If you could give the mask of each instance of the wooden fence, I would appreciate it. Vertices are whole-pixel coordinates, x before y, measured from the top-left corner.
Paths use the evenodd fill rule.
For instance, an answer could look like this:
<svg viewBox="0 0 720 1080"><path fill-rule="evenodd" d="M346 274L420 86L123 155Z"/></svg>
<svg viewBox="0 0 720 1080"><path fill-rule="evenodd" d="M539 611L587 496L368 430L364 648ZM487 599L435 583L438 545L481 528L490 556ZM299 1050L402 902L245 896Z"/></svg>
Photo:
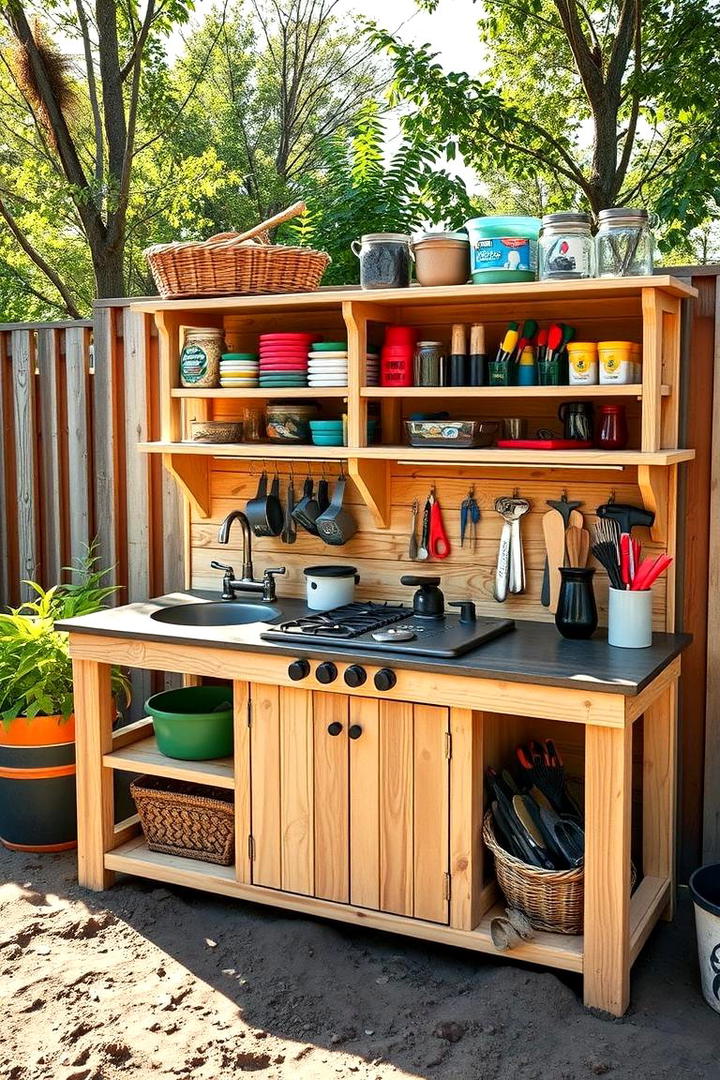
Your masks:
<svg viewBox="0 0 720 1080"><path fill-rule="evenodd" d="M112 579L122 587L118 601L139 600L184 586L184 512L175 484L163 471L158 456L134 453L135 443L158 436L158 367L156 341L150 322L128 310L128 300L98 302L94 322L0 325L0 602L16 604L24 595L19 579L32 578L47 586L58 580L60 569L82 554L96 536L103 565L113 567ZM697 449L697 458L682 474L677 608L678 628L694 634L694 641L684 658L684 677L681 684L680 872L683 879L702 860L720 860L720 542L720 418L714 411L720 404L720 267L679 267L671 271L699 288L699 300L685 304L683 323L683 441ZM134 676L137 709L151 683L149 672Z"/></svg>
<svg viewBox="0 0 720 1080"><path fill-rule="evenodd" d="M48 586L58 581L62 567L81 557L95 538L103 566L112 567L111 579L122 587L120 601L141 599L184 585L183 518L180 496L156 458L133 452L136 441L157 435L157 351L144 318L131 313L124 302L97 306L95 321L48 324L0 324L0 490L3 506L0 516L0 601L14 605L27 597L29 590L19 584L26 577Z"/></svg>

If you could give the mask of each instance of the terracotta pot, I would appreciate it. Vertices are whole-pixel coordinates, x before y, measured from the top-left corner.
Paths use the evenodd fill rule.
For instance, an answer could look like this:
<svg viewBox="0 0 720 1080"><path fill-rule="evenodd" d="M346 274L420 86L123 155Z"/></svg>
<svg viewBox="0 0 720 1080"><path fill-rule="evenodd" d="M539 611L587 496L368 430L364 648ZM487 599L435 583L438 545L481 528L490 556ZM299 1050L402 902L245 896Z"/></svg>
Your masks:
<svg viewBox="0 0 720 1080"><path fill-rule="evenodd" d="M6 724L0 722L0 842L9 849L36 852L51 852L75 848L77 841L75 756L75 726L74 715L65 721L62 716L41 716L34 718L19 717Z"/></svg>

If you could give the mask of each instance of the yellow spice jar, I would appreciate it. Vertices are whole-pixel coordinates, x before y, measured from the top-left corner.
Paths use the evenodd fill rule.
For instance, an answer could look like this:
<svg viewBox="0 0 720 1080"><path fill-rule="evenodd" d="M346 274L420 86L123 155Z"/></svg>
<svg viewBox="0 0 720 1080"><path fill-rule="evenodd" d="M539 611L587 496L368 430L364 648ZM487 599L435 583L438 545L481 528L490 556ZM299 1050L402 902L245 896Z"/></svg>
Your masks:
<svg viewBox="0 0 720 1080"><path fill-rule="evenodd" d="M634 366L632 348L634 343L627 341L609 341L598 343L599 370L599 384L631 384L634 380Z"/></svg>
<svg viewBox="0 0 720 1080"><path fill-rule="evenodd" d="M220 366L220 359L224 350L223 331L218 328L188 328L185 333L185 338L179 361L181 386L191 388L213 388L219 386Z"/></svg>
<svg viewBox="0 0 720 1080"><path fill-rule="evenodd" d="M573 341L568 343L566 347L568 355L569 367L569 384L574 385L594 385L598 383L598 346L596 342Z"/></svg>

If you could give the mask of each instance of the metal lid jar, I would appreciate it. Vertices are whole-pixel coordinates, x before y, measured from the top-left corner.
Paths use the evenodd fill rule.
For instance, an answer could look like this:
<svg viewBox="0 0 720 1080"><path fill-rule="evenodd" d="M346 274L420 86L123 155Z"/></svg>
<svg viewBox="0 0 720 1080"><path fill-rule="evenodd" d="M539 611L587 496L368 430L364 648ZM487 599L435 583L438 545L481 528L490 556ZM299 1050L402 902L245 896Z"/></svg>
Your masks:
<svg viewBox="0 0 720 1080"><path fill-rule="evenodd" d="M470 272L470 247L468 235L464 230L453 232L423 232L414 239L413 249L416 279L421 286L448 286L465 284L468 280Z"/></svg>
<svg viewBox="0 0 720 1080"><path fill-rule="evenodd" d="M598 231L596 237L598 276L603 277L650 276L653 271L654 243L647 210L635 208L611 208L600 211L598 218Z"/></svg>
<svg viewBox="0 0 720 1080"><path fill-rule="evenodd" d="M542 229L539 241L540 278L544 280L573 280L595 277L595 246L591 232L591 218L589 214L578 212L559 212L545 215L542 220Z"/></svg>
<svg viewBox="0 0 720 1080"><path fill-rule="evenodd" d="M188 328L185 333L185 338L179 361L181 386L189 388L213 388L219 386L220 372L220 358L223 351L223 330L213 326L213 328Z"/></svg>
<svg viewBox="0 0 720 1080"><path fill-rule="evenodd" d="M360 284L363 289L375 289L409 287L411 275L412 243L410 235L397 233L362 234L360 242L354 240L351 246L354 253L360 260Z"/></svg>

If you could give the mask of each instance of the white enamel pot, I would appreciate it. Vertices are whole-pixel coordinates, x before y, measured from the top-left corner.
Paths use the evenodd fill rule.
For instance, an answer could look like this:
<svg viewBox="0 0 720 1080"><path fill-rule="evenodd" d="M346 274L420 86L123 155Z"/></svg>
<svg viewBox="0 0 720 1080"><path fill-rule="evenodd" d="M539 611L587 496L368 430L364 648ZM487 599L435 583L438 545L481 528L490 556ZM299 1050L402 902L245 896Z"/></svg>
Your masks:
<svg viewBox="0 0 720 1080"><path fill-rule="evenodd" d="M318 611L326 611L336 607L354 602L355 596L355 587L360 579L356 567L329 564L309 567L304 570L306 578L307 604L310 609Z"/></svg>

